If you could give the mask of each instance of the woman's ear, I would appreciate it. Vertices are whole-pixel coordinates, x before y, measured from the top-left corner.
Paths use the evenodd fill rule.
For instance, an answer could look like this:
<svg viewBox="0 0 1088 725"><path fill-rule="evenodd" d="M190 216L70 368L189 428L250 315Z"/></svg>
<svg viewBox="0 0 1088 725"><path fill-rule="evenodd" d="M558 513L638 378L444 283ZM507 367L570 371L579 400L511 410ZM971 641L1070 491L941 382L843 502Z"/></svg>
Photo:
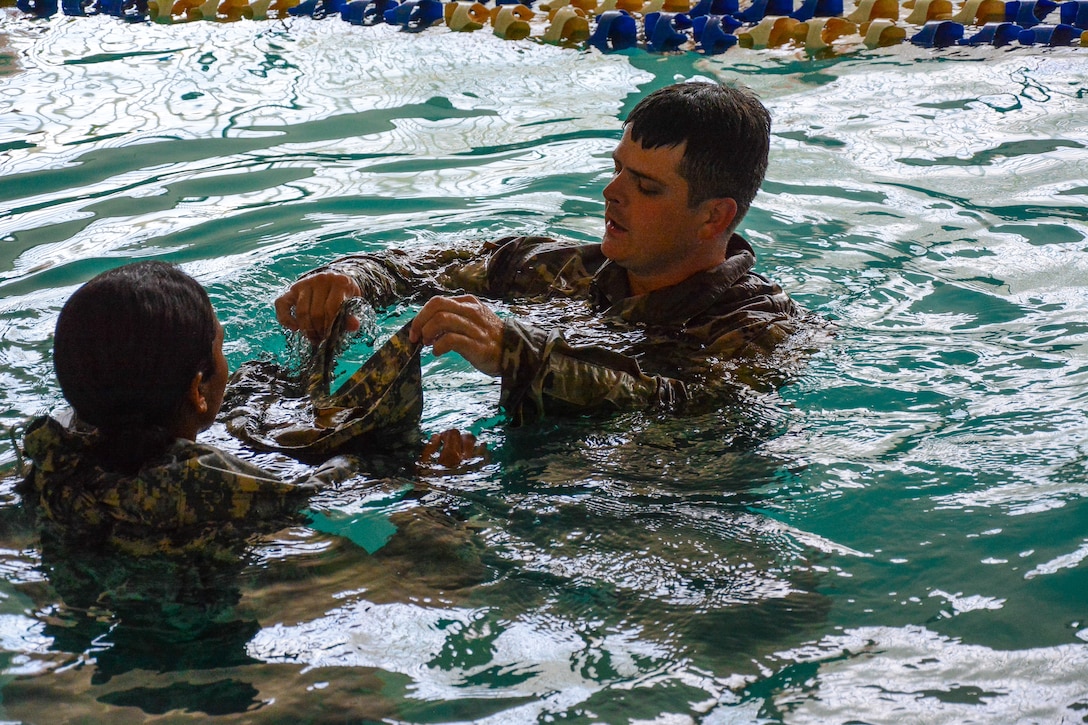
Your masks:
<svg viewBox="0 0 1088 725"><path fill-rule="evenodd" d="M207 394L207 383L204 379L203 373L197 373L191 380L185 395L182 408L173 424L170 431L175 437L194 441L196 436L202 429L203 421L207 418L210 405Z"/></svg>
<svg viewBox="0 0 1088 725"><path fill-rule="evenodd" d="M194 410L200 415L205 415L208 411L208 401L205 392L205 386L203 372L198 372L191 381L187 397Z"/></svg>

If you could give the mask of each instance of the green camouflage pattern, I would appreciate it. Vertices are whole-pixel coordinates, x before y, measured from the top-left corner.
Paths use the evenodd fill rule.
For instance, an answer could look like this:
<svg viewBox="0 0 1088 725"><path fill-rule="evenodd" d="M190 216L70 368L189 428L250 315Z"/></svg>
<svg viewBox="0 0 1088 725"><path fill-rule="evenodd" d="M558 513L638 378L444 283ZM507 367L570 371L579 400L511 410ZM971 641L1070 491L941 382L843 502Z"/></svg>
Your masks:
<svg viewBox="0 0 1088 725"><path fill-rule="evenodd" d="M260 449L283 452L302 459L326 457L331 454L366 450L376 442L417 428L423 408L420 356L422 344L410 342L408 325L404 326L383 345L334 392L330 393L335 358L340 346L349 307L345 305L329 337L316 347L307 369L301 376L293 375L277 364L267 361L248 361L241 366L229 379L221 418L233 435Z"/></svg>
<svg viewBox="0 0 1088 725"><path fill-rule="evenodd" d="M159 457L130 474L107 470L95 463L94 449L101 437L95 429L75 423L68 427L48 415L32 422L24 438L24 451L32 465L19 490L25 504L47 528L63 533L64 538L107 544L131 554L178 553L202 548L227 538L243 538L260 530L274 530L293 521L319 484L318 477L298 484L286 483L257 467L212 446L178 439ZM343 477L342 471L331 475L325 477Z"/></svg>
<svg viewBox="0 0 1088 725"><path fill-rule="evenodd" d="M422 302L436 294L468 293L507 304L510 315L504 322L500 404L515 425L553 414L588 414L647 408L673 409L712 394L739 360L759 361L812 321L778 285L753 272L756 257L749 243L736 233L729 242L726 261L675 286L636 296L630 294L625 270L606 259L599 244L582 245L541 237L512 237L489 242L474 250L444 250L416 255L395 251L348 256L316 270L346 273L356 281L364 299L379 309L401 301Z"/></svg>

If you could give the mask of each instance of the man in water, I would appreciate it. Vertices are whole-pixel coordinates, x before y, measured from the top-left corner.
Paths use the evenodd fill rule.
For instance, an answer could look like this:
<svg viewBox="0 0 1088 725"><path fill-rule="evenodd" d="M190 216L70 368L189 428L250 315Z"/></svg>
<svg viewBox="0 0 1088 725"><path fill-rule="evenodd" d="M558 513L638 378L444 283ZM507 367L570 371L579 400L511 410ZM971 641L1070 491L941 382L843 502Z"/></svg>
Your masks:
<svg viewBox="0 0 1088 725"><path fill-rule="evenodd" d="M361 296L377 309L404 300L425 302L411 325L411 339L433 346L434 355L457 352L479 371L502 378L501 406L516 424L548 415L677 406L718 386L736 360L763 357L800 327L803 314L779 286L752 271L756 258L750 244L736 232L763 180L768 163L770 115L751 91L710 83L681 83L657 90L640 101L625 120L623 137L613 153L614 176L605 188L605 234L600 244L578 244L537 237L506 238L472 251L442 250L412 255L399 251L349 256L305 275L276 300L277 317L283 326L321 340L345 300ZM481 299L518 303L521 315L502 318Z"/></svg>

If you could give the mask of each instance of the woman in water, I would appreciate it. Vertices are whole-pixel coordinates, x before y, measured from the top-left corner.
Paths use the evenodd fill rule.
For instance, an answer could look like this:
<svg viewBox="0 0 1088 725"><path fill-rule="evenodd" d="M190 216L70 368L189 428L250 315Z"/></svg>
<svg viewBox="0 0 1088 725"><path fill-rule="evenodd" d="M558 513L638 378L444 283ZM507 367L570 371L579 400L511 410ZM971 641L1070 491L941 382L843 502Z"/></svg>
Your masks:
<svg viewBox="0 0 1088 725"><path fill-rule="evenodd" d="M350 475L350 458L335 457L301 482L289 483L213 446L196 442L197 434L213 423L222 403L229 373L223 350L223 332L205 289L191 277L168 263L149 261L126 265L100 274L78 289L62 308L54 335L54 367L63 394L75 413L67 424L48 416L35 420L27 431L24 448L33 465L21 488L24 500L46 525L65 535L114 544L133 552L165 551L187 547L227 534L279 526L292 520L318 486ZM432 457L440 446L439 462L447 466L475 450L472 437L449 430L424 450Z"/></svg>

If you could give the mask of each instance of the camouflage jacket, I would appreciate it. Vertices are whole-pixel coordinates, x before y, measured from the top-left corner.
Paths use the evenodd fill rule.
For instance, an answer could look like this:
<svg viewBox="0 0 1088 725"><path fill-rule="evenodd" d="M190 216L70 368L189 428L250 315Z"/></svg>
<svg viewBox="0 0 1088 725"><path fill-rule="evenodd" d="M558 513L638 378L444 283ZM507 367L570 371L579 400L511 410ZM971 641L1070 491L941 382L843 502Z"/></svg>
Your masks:
<svg viewBox="0 0 1088 725"><path fill-rule="evenodd" d="M752 272L756 256L747 241L735 234L730 241L725 262L673 286L643 295L631 296L625 271L604 256L599 244L580 245L541 237L511 237L484 244L482 249L433 251L417 255L394 251L348 256L315 271L345 272L357 282L365 299L379 309L401 300L419 302L438 294L467 293L508 303L511 316L504 320L501 405L516 424L555 413L588 413L652 407L674 407L713 387L723 361L768 352L796 330L803 313L779 286Z"/></svg>
<svg viewBox="0 0 1088 725"><path fill-rule="evenodd" d="M32 465L20 488L24 503L52 532L99 543L109 543L132 554L176 553L224 540L277 529L295 520L319 481L311 478L299 484L284 483L265 471L212 446L181 439L175 440L161 457L144 465L133 475L104 470L89 455L99 434L93 428L77 425L68 428L52 417L41 417L28 427L23 448Z"/></svg>

